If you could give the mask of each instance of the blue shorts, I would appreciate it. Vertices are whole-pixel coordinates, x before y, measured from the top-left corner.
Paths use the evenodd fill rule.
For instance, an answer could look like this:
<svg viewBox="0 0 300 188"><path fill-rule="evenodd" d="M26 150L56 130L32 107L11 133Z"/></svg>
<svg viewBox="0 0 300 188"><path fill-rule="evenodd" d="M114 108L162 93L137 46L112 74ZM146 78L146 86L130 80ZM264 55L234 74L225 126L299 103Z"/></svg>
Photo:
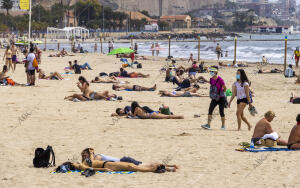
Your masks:
<svg viewBox="0 0 300 188"><path fill-rule="evenodd" d="M189 72L189 76L190 75L196 76L196 72Z"/></svg>

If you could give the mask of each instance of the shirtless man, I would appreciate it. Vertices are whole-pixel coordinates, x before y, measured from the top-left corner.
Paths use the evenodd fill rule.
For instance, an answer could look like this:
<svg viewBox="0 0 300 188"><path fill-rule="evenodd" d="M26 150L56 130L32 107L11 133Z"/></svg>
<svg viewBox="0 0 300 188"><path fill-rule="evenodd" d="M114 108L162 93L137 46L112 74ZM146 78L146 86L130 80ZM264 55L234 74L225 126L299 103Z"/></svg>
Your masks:
<svg viewBox="0 0 300 188"><path fill-rule="evenodd" d="M19 54L18 49L14 44L13 44L11 48L12 54L12 62L14 66L14 72L16 68L17 58L17 54Z"/></svg>
<svg viewBox="0 0 300 188"><path fill-rule="evenodd" d="M152 87L150 88L144 87L137 85L124 85L114 84L112 87L113 90L120 91L124 90L139 91L155 91L156 89L156 84Z"/></svg>
<svg viewBox="0 0 300 188"><path fill-rule="evenodd" d="M2 72L0 72L0 82L5 79L10 77L8 76L6 76L6 74L8 71L7 65L4 65L3 68Z"/></svg>
<svg viewBox="0 0 300 188"><path fill-rule="evenodd" d="M287 149L300 149L300 114L298 114L296 119L297 123L298 124L294 126L291 131L290 134L288 141L287 147L289 148Z"/></svg>
<svg viewBox="0 0 300 188"><path fill-rule="evenodd" d="M273 133L274 131L271 125L271 123L275 117L276 117L274 112L270 111L269 111L267 112L266 112L263 119L262 119L256 124L252 138L253 143L256 144L264 135ZM278 145L281 145L286 146L288 141L282 140L279 138L276 140Z"/></svg>

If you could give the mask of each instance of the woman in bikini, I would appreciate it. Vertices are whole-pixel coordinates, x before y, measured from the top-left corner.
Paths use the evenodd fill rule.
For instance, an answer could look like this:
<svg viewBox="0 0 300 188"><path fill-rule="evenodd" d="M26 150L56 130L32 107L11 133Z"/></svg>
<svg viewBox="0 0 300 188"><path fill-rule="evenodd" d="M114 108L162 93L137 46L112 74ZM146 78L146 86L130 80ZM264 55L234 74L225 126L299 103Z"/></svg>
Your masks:
<svg viewBox="0 0 300 188"><path fill-rule="evenodd" d="M131 107L131 111L134 117L136 116L142 119L184 119L184 116L172 115L167 115L161 114L158 112L153 112L149 113L144 110L137 102L132 102Z"/></svg>
<svg viewBox="0 0 300 188"><path fill-rule="evenodd" d="M78 80L80 81L77 83L77 87L81 90L82 94L74 94L70 96L65 97L64 99L67 100L74 101L72 100L76 99L80 101L98 100L103 100L101 99L109 100L112 98L117 98L117 95L113 94L109 94L109 92L108 91L100 92L94 92L90 90L88 81L82 76L80 76Z"/></svg>
<svg viewBox="0 0 300 188"><path fill-rule="evenodd" d="M120 81L116 79L117 78L113 76L105 79L103 79L98 77L94 77L96 78L90 82L93 83L111 83L120 84L124 83L128 84L130 82L126 81Z"/></svg>
<svg viewBox="0 0 300 188"><path fill-rule="evenodd" d="M4 54L3 58L3 62L5 58L5 65L8 66L9 66L9 71L10 69L15 70L13 69L12 60L12 52L9 46L7 46L7 47Z"/></svg>
<svg viewBox="0 0 300 188"><path fill-rule="evenodd" d="M150 167L160 165L156 163L153 163L147 164L140 161L138 161L130 157L126 157L120 158L113 157L101 154L95 154L93 148L86 148L81 152L82 162L83 163L88 159L92 160L90 161L96 161L94 160L105 162L123 162L136 165L136 166L149 168ZM165 170L171 172L175 172L179 167L176 165L170 165L164 164L165 168Z"/></svg>
<svg viewBox="0 0 300 188"><path fill-rule="evenodd" d="M63 78L58 72L50 73L49 77L48 75L47 77L45 73L42 69L39 69L39 79L48 79L53 80L51 79L58 80L63 80Z"/></svg>
<svg viewBox="0 0 300 188"><path fill-rule="evenodd" d="M156 89L156 84L152 87L150 88L144 87L137 85L125 85L113 84L112 89L118 91L126 90L135 91L155 91Z"/></svg>

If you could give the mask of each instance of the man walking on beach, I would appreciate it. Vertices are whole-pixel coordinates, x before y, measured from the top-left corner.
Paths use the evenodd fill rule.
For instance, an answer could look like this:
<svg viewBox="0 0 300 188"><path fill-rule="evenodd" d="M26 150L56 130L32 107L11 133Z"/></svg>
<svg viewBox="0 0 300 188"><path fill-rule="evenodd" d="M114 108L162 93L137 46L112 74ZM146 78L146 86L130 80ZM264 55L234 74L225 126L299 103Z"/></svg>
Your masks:
<svg viewBox="0 0 300 188"><path fill-rule="evenodd" d="M35 84L35 69L36 69L33 64L34 60L36 61L36 57L34 53L34 48L30 48L30 52L27 57L26 60L27 60L26 69L28 81L27 85L30 86L34 86Z"/></svg>
<svg viewBox="0 0 300 188"><path fill-rule="evenodd" d="M299 61L300 57L300 53L299 48L298 46L294 52L295 60L296 68L298 68Z"/></svg>
<svg viewBox="0 0 300 188"><path fill-rule="evenodd" d="M218 61L220 58L222 50L219 44L220 43L217 43L216 50Z"/></svg>

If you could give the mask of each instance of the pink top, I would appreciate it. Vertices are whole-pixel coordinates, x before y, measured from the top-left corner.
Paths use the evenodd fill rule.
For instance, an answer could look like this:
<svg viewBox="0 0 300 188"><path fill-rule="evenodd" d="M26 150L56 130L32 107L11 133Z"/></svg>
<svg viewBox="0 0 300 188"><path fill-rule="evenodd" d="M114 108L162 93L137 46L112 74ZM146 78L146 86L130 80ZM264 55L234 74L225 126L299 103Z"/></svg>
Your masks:
<svg viewBox="0 0 300 188"><path fill-rule="evenodd" d="M212 78L210 78L210 84L212 85L216 85L216 86L218 90L219 91L223 91L223 87L225 84L224 80L219 76L218 77L216 80Z"/></svg>

